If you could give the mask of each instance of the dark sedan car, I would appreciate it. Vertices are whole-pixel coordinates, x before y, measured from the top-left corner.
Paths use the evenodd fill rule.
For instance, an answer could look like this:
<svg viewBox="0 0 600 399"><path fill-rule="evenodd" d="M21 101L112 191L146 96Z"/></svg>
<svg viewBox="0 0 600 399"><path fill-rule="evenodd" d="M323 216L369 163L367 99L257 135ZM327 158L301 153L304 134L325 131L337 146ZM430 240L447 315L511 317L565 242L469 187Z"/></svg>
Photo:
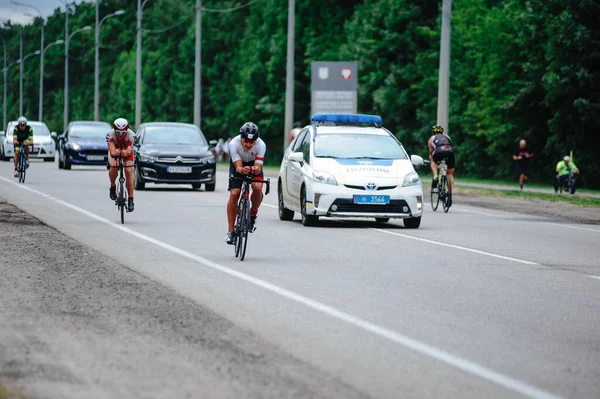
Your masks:
<svg viewBox="0 0 600 399"><path fill-rule="evenodd" d="M134 176L136 190L144 189L146 183L187 184L191 184L193 189L199 189L203 183L206 191L214 191L216 183L216 160L212 150L214 144L209 144L200 129L192 124L168 122L142 123L136 131L136 141L134 145L135 155L135 163Z"/></svg>
<svg viewBox="0 0 600 399"><path fill-rule="evenodd" d="M70 170L73 164L78 165L107 165L108 159L108 148L106 140L106 135L111 129L111 125L105 122L85 121L74 121L69 123L66 131L63 135L59 136L58 149L58 168Z"/></svg>

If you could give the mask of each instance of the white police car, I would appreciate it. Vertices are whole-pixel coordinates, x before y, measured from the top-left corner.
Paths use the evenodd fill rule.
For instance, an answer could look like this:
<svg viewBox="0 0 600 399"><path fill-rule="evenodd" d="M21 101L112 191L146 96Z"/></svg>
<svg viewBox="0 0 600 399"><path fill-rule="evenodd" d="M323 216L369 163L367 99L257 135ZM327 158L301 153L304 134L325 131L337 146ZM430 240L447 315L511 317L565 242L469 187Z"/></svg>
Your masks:
<svg viewBox="0 0 600 399"><path fill-rule="evenodd" d="M316 224L320 216L333 217L374 218L379 222L387 222L391 218L402 218L406 228L419 228L423 209L423 191L421 181L413 166L423 165L423 159L416 155L409 156L394 135L382 126L381 116L357 114L317 114L312 117L312 123L301 130L285 152L279 172L278 191L279 219L292 220L295 212L300 212L303 225L308 226Z"/></svg>

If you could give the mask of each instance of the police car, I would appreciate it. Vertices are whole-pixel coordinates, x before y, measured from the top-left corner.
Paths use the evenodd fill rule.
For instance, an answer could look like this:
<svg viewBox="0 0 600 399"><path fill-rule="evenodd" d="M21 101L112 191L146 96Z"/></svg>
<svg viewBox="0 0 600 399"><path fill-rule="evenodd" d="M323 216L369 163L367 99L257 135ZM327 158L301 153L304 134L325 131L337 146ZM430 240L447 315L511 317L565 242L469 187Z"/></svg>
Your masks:
<svg viewBox="0 0 600 399"><path fill-rule="evenodd" d="M303 226L315 225L320 217L351 218L374 218L377 222L386 223L391 218L402 218L405 228L419 228L423 211L423 192L421 180L413 167L424 164L422 157L415 155L409 156L401 144L392 133L382 126L382 117L375 115L351 114L315 114L311 120L311 124L303 128L285 151L278 176L278 207L280 220L292 220L295 212L300 212Z"/></svg>

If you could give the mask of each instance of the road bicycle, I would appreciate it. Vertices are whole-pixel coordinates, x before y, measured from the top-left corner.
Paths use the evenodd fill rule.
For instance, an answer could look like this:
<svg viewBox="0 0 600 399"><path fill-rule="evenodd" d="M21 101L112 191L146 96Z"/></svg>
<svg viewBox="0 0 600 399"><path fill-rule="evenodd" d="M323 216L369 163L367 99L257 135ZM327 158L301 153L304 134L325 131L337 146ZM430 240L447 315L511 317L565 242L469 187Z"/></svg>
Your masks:
<svg viewBox="0 0 600 399"><path fill-rule="evenodd" d="M246 175L242 177L233 177L233 179L242 180L242 184L240 196L238 202L238 210L235 221L234 228L235 237L234 242L235 256L240 258L240 262L244 260L248 241L248 234L254 231L251 227L250 202L250 187L251 183L259 183L266 184L266 188L265 195L268 195L270 191L270 179L262 180L256 179L251 175Z"/></svg>
<svg viewBox="0 0 600 399"><path fill-rule="evenodd" d="M125 216L125 212L129 212L127 205L128 195L127 189L125 184L126 178L125 180L124 169L126 167L133 167L131 166L124 166L123 159L122 157L118 157L118 165L114 167L119 169L119 177L118 184L116 187L116 191L117 197L115 201L115 204L118 208L120 215L121 223L124 224Z"/></svg>
<svg viewBox="0 0 600 399"><path fill-rule="evenodd" d="M437 210L440 200L442 203L443 209L446 214L450 208L449 187L449 179L447 175L447 166L445 160L443 160L438 163L438 182L437 186L432 183L431 192L431 204L433 211Z"/></svg>
<svg viewBox="0 0 600 399"><path fill-rule="evenodd" d="M17 169L18 173L19 183L25 183L26 173L27 168L26 149L26 145L22 145L19 153L19 157L17 165ZM33 145L31 145L31 151L33 151Z"/></svg>

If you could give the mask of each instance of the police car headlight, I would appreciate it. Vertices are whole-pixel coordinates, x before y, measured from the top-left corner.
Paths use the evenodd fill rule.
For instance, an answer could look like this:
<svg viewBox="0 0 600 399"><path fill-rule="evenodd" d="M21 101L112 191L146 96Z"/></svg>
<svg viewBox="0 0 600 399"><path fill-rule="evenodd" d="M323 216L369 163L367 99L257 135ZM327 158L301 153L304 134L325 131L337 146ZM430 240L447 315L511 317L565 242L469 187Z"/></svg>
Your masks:
<svg viewBox="0 0 600 399"><path fill-rule="evenodd" d="M405 177L402 186L404 187L417 185L421 183L421 181L417 173L415 172L409 172Z"/></svg>
<svg viewBox="0 0 600 399"><path fill-rule="evenodd" d="M314 171L313 174L313 178L316 182L333 185L338 185L337 181L333 175L327 172L321 171Z"/></svg>

